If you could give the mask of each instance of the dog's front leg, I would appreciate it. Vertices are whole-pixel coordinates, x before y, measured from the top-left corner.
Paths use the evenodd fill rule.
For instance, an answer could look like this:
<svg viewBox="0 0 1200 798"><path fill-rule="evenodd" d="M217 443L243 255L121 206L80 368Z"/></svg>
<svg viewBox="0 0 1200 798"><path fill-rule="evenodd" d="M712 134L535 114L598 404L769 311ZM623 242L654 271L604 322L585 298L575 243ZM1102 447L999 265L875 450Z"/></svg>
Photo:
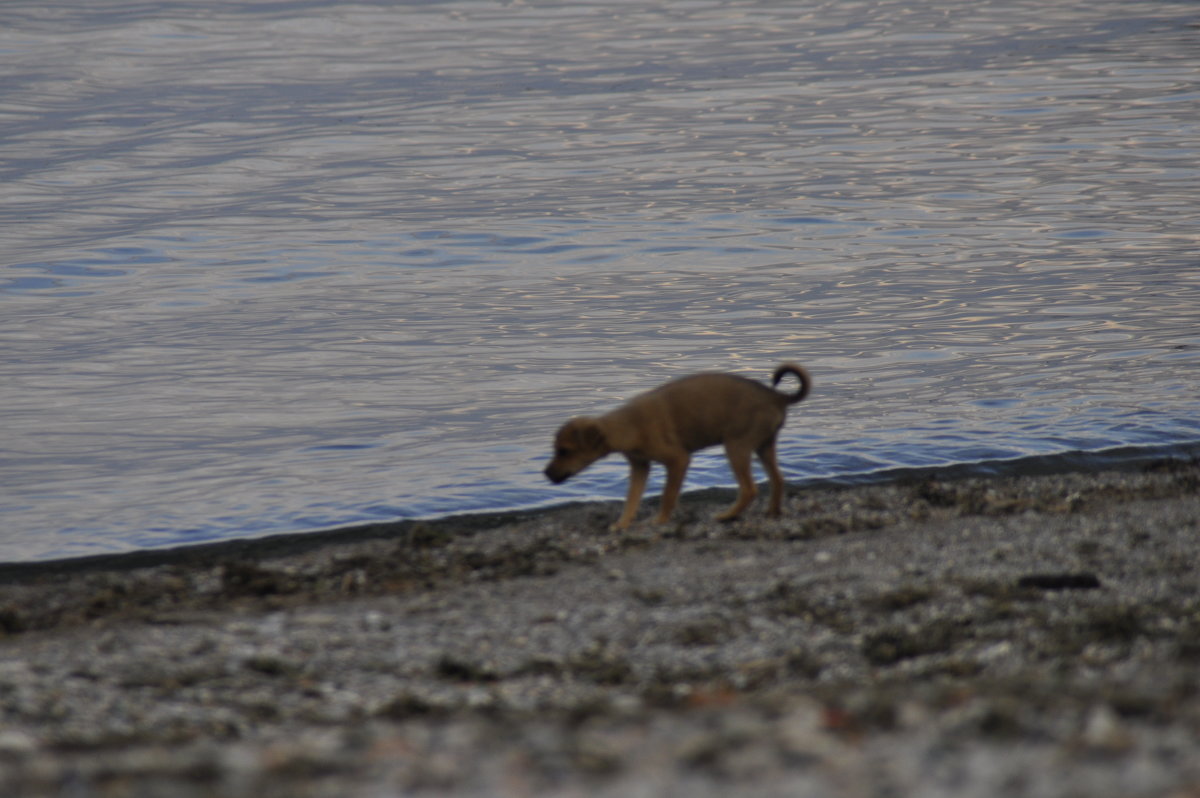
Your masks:
<svg viewBox="0 0 1200 798"><path fill-rule="evenodd" d="M626 500L621 516L609 529L613 531L625 530L631 525L636 515L648 478L650 467L650 461L630 458L630 476Z"/></svg>

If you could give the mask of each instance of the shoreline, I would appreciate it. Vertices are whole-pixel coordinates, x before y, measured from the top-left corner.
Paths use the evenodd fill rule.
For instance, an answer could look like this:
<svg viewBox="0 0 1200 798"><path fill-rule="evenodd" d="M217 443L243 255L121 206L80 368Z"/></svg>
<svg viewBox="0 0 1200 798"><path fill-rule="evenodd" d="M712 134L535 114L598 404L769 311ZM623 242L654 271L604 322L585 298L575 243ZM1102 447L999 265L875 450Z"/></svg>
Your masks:
<svg viewBox="0 0 1200 798"><path fill-rule="evenodd" d="M1189 796L1200 794L1200 588L1195 577L1200 525L1200 463L1166 460L1138 469L1030 476L927 478L841 486L790 486L783 520L749 515L726 525L708 520L733 492L707 491L685 495L675 524L607 533L617 502L394 523L77 560L0 565L0 793L53 796L75 783L79 794L243 796L686 794L902 794Z"/></svg>
<svg viewBox="0 0 1200 798"><path fill-rule="evenodd" d="M121 571L165 565L177 562L200 562L232 557L274 558L334 545L405 536L415 525L480 530L527 521L537 516L578 507L621 507L621 498L573 500L527 508L471 511L426 518L400 518L390 521L352 523L324 529L276 532L246 538L231 538L142 549L32 560L0 561L0 584L45 574L107 570ZM1128 472L1200 461L1200 440L1173 444L1145 446L1130 445L1092 451L1078 451L941 466L900 467L844 476L811 478L788 484L789 496L805 490L833 490L928 481L954 482L972 479L995 479ZM729 502L737 491L731 486L695 489L684 493L680 501ZM648 515L647 508L656 506L658 496L647 496L640 517ZM753 518L755 506L751 506L747 515Z"/></svg>

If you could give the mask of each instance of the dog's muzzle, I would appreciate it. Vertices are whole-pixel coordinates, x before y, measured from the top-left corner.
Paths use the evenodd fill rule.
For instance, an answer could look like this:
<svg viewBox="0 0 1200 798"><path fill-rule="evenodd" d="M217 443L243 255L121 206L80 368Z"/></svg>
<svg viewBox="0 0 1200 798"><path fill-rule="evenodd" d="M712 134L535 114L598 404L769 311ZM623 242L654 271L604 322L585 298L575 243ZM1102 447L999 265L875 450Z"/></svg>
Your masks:
<svg viewBox="0 0 1200 798"><path fill-rule="evenodd" d="M544 473L547 478L554 484L559 484L567 480L573 473L555 467L555 463L551 463L545 468Z"/></svg>

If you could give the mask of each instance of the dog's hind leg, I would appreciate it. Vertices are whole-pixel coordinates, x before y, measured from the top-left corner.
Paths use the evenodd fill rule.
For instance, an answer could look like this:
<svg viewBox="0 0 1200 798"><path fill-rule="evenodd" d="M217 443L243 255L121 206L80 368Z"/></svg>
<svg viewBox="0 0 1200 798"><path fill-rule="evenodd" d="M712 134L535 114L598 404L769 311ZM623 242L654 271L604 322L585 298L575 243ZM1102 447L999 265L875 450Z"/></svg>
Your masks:
<svg viewBox="0 0 1200 798"><path fill-rule="evenodd" d="M753 501L757 494L757 489L752 478L751 463L751 449L738 442L727 442L725 446L726 454L732 471L738 483L738 495L733 505L727 510L715 517L719 521L727 521L735 518Z"/></svg>
<svg viewBox="0 0 1200 798"><path fill-rule="evenodd" d="M770 502L768 512L768 516L777 517L781 514L782 502L784 490L784 480L778 465L775 439L773 438L757 449L757 454L769 478L771 490Z"/></svg>
<svg viewBox="0 0 1200 798"><path fill-rule="evenodd" d="M648 478L650 467L649 461L630 459L630 475L626 501L620 518L609 528L614 531L627 529L632 523L637 513L639 506Z"/></svg>
<svg viewBox="0 0 1200 798"><path fill-rule="evenodd" d="M664 462L667 474L664 489L661 497L660 510L656 519L656 523L667 523L676 505L690 461L690 457L687 453L683 453L670 460Z"/></svg>

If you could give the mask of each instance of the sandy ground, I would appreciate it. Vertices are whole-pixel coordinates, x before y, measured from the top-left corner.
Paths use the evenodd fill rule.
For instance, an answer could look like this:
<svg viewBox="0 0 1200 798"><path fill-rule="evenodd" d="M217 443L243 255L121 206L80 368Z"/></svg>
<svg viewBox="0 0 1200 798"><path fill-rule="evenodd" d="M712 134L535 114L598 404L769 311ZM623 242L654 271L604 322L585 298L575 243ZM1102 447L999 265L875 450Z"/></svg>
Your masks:
<svg viewBox="0 0 1200 798"><path fill-rule="evenodd" d="M581 505L536 513L382 525L315 535L62 563L0 567L0 795L9 796L468 796L1155 796L1200 797L1200 465L1167 462L1142 471L793 490L782 521L751 517L725 526L708 520L727 496L687 496L677 524L609 534L615 505Z"/></svg>

